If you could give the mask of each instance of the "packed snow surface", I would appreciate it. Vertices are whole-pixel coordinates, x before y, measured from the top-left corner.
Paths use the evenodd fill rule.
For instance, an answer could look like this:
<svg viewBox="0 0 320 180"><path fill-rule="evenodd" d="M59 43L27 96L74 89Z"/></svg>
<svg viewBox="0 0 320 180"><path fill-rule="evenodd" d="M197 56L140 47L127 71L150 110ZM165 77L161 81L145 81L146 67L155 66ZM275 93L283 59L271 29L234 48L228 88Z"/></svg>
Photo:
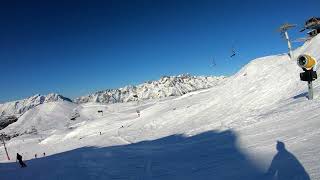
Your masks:
<svg viewBox="0 0 320 180"><path fill-rule="evenodd" d="M18 121L0 131L9 134L21 134L6 142L11 160L7 161L4 149L0 150L0 179L10 180L21 179L78 179L132 179L177 180L211 179L226 180L273 179L272 175L282 180L307 179L320 179L320 117L319 80L314 81L315 94L314 99L309 101L306 97L307 85L299 80L299 74L302 70L285 54L254 59L237 73L212 88L193 92L180 96L112 104L102 104L94 102L78 104L65 101L41 104L23 114ZM300 53L307 53L319 59L320 36L317 36L293 52L296 58ZM14 161L17 152L22 155L28 167L22 168ZM75 112L78 117L74 120L70 120Z"/></svg>

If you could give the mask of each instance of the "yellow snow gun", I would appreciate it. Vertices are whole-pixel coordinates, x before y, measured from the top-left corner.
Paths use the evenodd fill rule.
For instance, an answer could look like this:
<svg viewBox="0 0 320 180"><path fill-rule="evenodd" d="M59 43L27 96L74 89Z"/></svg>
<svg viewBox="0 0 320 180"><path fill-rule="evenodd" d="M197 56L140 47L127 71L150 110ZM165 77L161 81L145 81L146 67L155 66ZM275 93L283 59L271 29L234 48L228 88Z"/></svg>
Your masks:
<svg viewBox="0 0 320 180"><path fill-rule="evenodd" d="M309 55L305 54L302 54L304 55L300 55L297 59L297 62L298 66L302 68L303 69L311 70L317 63L316 59L313 57Z"/></svg>

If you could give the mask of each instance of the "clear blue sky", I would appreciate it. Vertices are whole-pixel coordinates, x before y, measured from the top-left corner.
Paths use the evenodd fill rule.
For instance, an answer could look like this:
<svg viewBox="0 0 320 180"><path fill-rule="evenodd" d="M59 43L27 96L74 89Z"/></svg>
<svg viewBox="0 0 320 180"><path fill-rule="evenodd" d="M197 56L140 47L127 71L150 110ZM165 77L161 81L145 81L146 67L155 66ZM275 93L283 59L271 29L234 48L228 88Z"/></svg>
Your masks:
<svg viewBox="0 0 320 180"><path fill-rule="evenodd" d="M297 23L302 26L305 20L312 16L320 16L320 1L285 0L281 1L275 0L208 0L115 0L109 1L95 0L65 0L26 1L4 0L0 2L0 75L1 79L0 88L0 102L24 98L38 93L43 94L54 92L73 98L103 89L120 87L130 84L138 84L148 80L155 80L164 75L177 75L183 73L189 73L195 75L230 75L234 73L251 60L257 57L285 52L287 48L285 43L275 29L285 22ZM298 32L299 28L291 32L292 36L297 37L305 35ZM232 45L236 49L237 55L230 60ZM215 68L210 67L212 57L216 58L217 64Z"/></svg>

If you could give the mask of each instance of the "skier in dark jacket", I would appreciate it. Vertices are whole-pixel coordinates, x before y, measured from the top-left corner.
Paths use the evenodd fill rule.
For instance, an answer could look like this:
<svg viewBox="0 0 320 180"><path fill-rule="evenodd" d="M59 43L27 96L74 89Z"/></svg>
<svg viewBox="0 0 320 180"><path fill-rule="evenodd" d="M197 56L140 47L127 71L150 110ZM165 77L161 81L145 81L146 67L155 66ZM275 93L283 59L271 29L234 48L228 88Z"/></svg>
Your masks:
<svg viewBox="0 0 320 180"><path fill-rule="evenodd" d="M22 161L22 157L18 152L17 154L17 160L18 160L21 167L22 168L27 167L27 165Z"/></svg>

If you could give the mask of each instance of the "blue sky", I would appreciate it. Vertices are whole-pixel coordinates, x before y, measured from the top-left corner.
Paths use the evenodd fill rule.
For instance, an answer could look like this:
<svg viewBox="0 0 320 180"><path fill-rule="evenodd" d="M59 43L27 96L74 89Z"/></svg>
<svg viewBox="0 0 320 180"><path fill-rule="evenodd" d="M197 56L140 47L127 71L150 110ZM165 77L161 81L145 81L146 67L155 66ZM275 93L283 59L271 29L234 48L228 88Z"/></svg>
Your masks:
<svg viewBox="0 0 320 180"><path fill-rule="evenodd" d="M0 84L0 102L24 98L38 93L43 94L55 92L71 98L109 88L115 88L130 84L138 84L148 80L157 80L163 75L176 75L184 73L189 73L195 75L231 75L236 72L244 65L256 57L286 52L287 48L285 43L276 30L278 26L285 22L295 23L301 26L305 20L312 16L319 16L320 0L301 1L295 0L288 1L266 0L257 1L253 0L193 0L131 0L93 1L73 0L19 1L1 1L0 10L0 76L2 80ZM302 37L304 33L299 33L298 28L290 32L293 37ZM232 46L236 49L237 54L234 58L230 59ZM213 56L217 62L217 67L209 67Z"/></svg>

